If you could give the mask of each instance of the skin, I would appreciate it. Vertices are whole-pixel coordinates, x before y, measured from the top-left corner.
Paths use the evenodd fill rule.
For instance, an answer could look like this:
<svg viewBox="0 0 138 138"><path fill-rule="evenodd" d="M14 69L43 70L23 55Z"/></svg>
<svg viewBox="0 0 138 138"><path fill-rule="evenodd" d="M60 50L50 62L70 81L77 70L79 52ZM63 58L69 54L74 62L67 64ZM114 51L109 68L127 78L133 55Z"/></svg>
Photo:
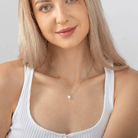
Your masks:
<svg viewBox="0 0 138 138"><path fill-rule="evenodd" d="M37 21L42 32L45 37L49 42L48 54L48 58L52 63L59 77L65 80L68 80L68 84L70 83L75 87L75 83L79 82L85 77L91 66L90 55L87 40L87 35L89 31L89 20L86 8L83 0L79 0L72 4L66 3L62 0L54 0L50 3L53 7L50 11L46 13L38 10L44 3L39 4L35 7L36 0L32 0L33 9ZM73 96L76 99L71 101L65 98L65 94L61 93L61 88L57 87L56 83L49 77L53 75L46 61L46 63L38 70L43 74L49 73L47 74L50 76L44 77L38 73L34 73L31 97L30 100L31 104L31 115L43 128L47 128L55 132L63 132L67 134L73 132L80 131L91 127L95 125L100 119L103 107L103 82L104 76L98 78L95 77L94 81L89 82L85 83L85 87L81 87L82 89L80 90L78 96L76 92ZM116 99L115 106L104 135L103 138L136 138L136 130L138 135L137 117L138 115L137 109L138 85L138 72L132 69L123 71L115 72L115 93L118 92L118 95ZM7 63L0 65L0 79L1 85L0 90L2 97L0 100L1 104L0 105L4 105L5 108L1 107L0 110L1 114L0 119L0 131L0 137L5 137L5 134L10 131L10 127L12 124L12 116L17 106L21 92L21 88L24 82L23 69L22 63L19 61L15 61ZM75 33L71 37L67 38L63 38L58 35L55 32L63 28L79 25L78 26ZM96 62L94 65L89 78L104 72L103 68ZM57 122L54 125L50 122ZM60 106L64 104L66 106ZM55 111L58 113L55 115Z"/></svg>
<svg viewBox="0 0 138 138"><path fill-rule="evenodd" d="M65 82L66 80L70 86L81 82L85 77L89 71L91 67L93 59L92 58L90 53L88 40L87 36L90 28L89 19L86 7L84 0L78 0L71 2L69 1L71 0L54 0L51 2L47 2L39 3L36 5L34 4L38 1L36 0L32 0L32 4L34 15L42 33L49 43L48 44L48 53L47 58L51 63L56 73L59 78L60 79ZM77 26L76 30L72 36L68 37L62 37L58 34L55 32L57 32L63 28L72 27L74 27ZM52 75L55 76L50 69L50 68L47 61L46 62L39 70L39 72L46 74L46 73L52 76ZM94 71L88 76L93 76L98 72ZM99 72L102 74L105 71L101 67ZM43 6L45 6L40 12L39 9ZM96 68L96 64L95 62L93 68ZM47 6L45 5L48 4ZM98 70L100 69L95 69Z"/></svg>

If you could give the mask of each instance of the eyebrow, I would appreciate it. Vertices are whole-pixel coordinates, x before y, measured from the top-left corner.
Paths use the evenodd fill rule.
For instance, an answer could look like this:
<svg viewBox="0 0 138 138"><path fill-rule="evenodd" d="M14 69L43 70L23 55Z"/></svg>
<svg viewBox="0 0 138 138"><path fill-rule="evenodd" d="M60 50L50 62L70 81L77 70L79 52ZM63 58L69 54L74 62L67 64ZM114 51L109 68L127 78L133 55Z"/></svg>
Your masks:
<svg viewBox="0 0 138 138"><path fill-rule="evenodd" d="M35 4L35 5L39 3L46 2L51 2L51 0L38 0Z"/></svg>

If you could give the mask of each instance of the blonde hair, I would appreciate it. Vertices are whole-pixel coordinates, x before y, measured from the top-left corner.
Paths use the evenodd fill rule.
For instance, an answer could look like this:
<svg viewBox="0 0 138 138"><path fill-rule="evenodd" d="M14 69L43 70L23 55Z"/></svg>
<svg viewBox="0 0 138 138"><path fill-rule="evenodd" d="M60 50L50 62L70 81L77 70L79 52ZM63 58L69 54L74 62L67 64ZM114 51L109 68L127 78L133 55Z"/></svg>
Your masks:
<svg viewBox="0 0 138 138"><path fill-rule="evenodd" d="M117 52L114 45L112 36L110 32L109 28L104 16L103 11L102 5L100 0L84 0L87 7L87 11L89 16L90 28L89 35L88 33L88 38L90 46L90 51L92 56L94 60L99 62L105 67L114 70L119 70L131 67L126 63L126 62ZM44 63L46 59L48 42L44 37L38 25L34 15L33 12L32 4L31 4L30 0L19 0L18 14L19 18L19 35L18 39L19 51L18 59L25 65L29 66L32 68L40 68ZM113 66L109 63L113 63L114 66Z"/></svg>

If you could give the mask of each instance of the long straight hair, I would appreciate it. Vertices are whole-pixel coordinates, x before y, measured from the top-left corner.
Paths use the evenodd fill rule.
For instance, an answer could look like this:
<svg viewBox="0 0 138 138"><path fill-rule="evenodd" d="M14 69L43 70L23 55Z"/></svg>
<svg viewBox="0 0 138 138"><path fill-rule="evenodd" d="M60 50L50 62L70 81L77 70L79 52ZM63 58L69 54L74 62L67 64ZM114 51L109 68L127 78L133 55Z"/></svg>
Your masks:
<svg viewBox="0 0 138 138"><path fill-rule="evenodd" d="M124 58L120 56L115 47L114 41L105 18L103 9L100 0L84 0L86 5L88 14L89 16L90 28L89 32L87 36L89 41L90 52L94 60L99 62L105 67L114 70L120 70L125 69L130 67L127 63ZM25 65L35 69L41 67L44 63L46 59L47 52L48 42L44 37L39 27L34 15L31 1L29 0L19 0L18 14L19 20L19 35L18 39L19 51L18 59ZM114 66L113 66L109 63L113 63Z"/></svg>

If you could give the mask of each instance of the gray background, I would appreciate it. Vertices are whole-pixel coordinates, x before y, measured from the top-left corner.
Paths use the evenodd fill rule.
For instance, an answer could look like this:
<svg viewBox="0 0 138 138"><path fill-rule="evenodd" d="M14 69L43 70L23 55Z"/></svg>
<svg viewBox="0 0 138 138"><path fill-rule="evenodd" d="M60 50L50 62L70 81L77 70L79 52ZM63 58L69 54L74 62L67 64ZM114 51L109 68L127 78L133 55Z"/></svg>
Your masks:
<svg viewBox="0 0 138 138"><path fill-rule="evenodd" d="M120 55L127 61L130 66L136 70L138 70L138 10L137 6L138 4L138 0L101 0L104 9L104 13L110 29L114 39L115 46ZM19 53L18 42L18 0L13 0L15 1L1 1L0 8L0 39L1 37L0 46L0 64L6 62L14 60L16 60Z"/></svg>

